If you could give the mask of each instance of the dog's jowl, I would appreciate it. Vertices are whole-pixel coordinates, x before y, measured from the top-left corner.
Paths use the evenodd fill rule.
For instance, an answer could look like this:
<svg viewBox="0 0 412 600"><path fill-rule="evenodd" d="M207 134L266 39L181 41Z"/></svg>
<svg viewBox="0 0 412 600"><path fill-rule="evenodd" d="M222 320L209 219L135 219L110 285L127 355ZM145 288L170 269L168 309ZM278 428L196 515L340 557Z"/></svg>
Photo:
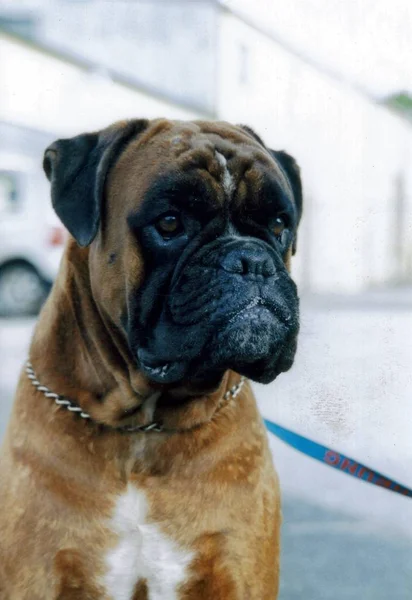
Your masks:
<svg viewBox="0 0 412 600"><path fill-rule="evenodd" d="M269 150L250 128L218 122L185 122L133 120L118 123L102 131L55 142L45 152L44 169L50 181L53 207L70 234L57 280L39 318L30 349L28 366L23 370L0 459L0 600L248 600L272 600L277 597L279 570L280 493L264 427L248 380L268 383L292 366L298 330L298 296L289 272L302 206L302 193L298 166L286 152Z"/></svg>

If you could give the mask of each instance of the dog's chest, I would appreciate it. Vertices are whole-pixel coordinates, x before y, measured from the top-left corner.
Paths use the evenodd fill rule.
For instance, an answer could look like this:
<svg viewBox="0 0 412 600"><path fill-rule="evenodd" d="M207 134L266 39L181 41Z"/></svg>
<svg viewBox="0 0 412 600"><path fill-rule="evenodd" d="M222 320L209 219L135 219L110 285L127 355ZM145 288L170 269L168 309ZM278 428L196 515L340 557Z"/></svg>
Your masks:
<svg viewBox="0 0 412 600"><path fill-rule="evenodd" d="M105 567L106 571L102 583L109 597L113 600L132 600L137 584L144 580L147 587L149 600L178 600L178 589L188 578L188 567L193 558L193 553L182 548L172 539L166 536L156 524L148 522L147 518L148 510L147 500L144 493L135 487L129 484L127 490L117 501L109 527L117 536L116 544L105 556Z"/></svg>

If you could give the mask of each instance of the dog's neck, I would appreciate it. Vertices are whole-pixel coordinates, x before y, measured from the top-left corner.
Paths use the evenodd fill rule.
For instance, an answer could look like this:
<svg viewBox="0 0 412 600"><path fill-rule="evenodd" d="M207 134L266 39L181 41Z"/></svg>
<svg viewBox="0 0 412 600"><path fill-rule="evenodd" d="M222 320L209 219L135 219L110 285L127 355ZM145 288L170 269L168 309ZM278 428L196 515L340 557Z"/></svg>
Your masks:
<svg viewBox="0 0 412 600"><path fill-rule="evenodd" d="M93 297L90 281L88 261L88 249L82 249L69 241L58 276L49 298L41 313L30 351L30 358L41 382L55 392L73 400L97 422L113 427L145 425L155 420L162 422L165 429L189 429L208 421L223 404L225 391L236 383L239 378L236 374L227 372L217 389L206 395L194 395L183 386L172 394L166 390L155 389L135 366L123 334L106 315L101 312ZM158 403L153 401L154 392L162 392Z"/></svg>

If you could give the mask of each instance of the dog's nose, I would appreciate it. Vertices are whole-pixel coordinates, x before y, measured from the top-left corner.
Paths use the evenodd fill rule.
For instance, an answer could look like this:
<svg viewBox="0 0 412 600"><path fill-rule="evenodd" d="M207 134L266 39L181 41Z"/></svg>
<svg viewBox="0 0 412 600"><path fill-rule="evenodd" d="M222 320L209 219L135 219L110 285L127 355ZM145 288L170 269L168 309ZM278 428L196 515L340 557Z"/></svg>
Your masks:
<svg viewBox="0 0 412 600"><path fill-rule="evenodd" d="M221 262L221 267L228 272L246 275L261 275L267 277L274 275L276 271L274 263L263 248L254 245L245 248L244 246L231 249L225 254Z"/></svg>

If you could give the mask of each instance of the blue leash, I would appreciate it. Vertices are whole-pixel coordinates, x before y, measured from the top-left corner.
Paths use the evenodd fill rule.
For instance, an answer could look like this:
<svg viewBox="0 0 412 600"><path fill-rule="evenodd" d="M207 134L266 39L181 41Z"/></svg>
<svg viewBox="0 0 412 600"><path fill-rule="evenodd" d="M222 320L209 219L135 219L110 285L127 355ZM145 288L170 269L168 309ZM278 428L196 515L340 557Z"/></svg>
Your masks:
<svg viewBox="0 0 412 600"><path fill-rule="evenodd" d="M342 472L373 484L408 497L412 497L412 490L406 487L362 464L357 462L341 453L326 447L279 425L265 418L264 423L269 431L284 442L302 453L339 470Z"/></svg>

